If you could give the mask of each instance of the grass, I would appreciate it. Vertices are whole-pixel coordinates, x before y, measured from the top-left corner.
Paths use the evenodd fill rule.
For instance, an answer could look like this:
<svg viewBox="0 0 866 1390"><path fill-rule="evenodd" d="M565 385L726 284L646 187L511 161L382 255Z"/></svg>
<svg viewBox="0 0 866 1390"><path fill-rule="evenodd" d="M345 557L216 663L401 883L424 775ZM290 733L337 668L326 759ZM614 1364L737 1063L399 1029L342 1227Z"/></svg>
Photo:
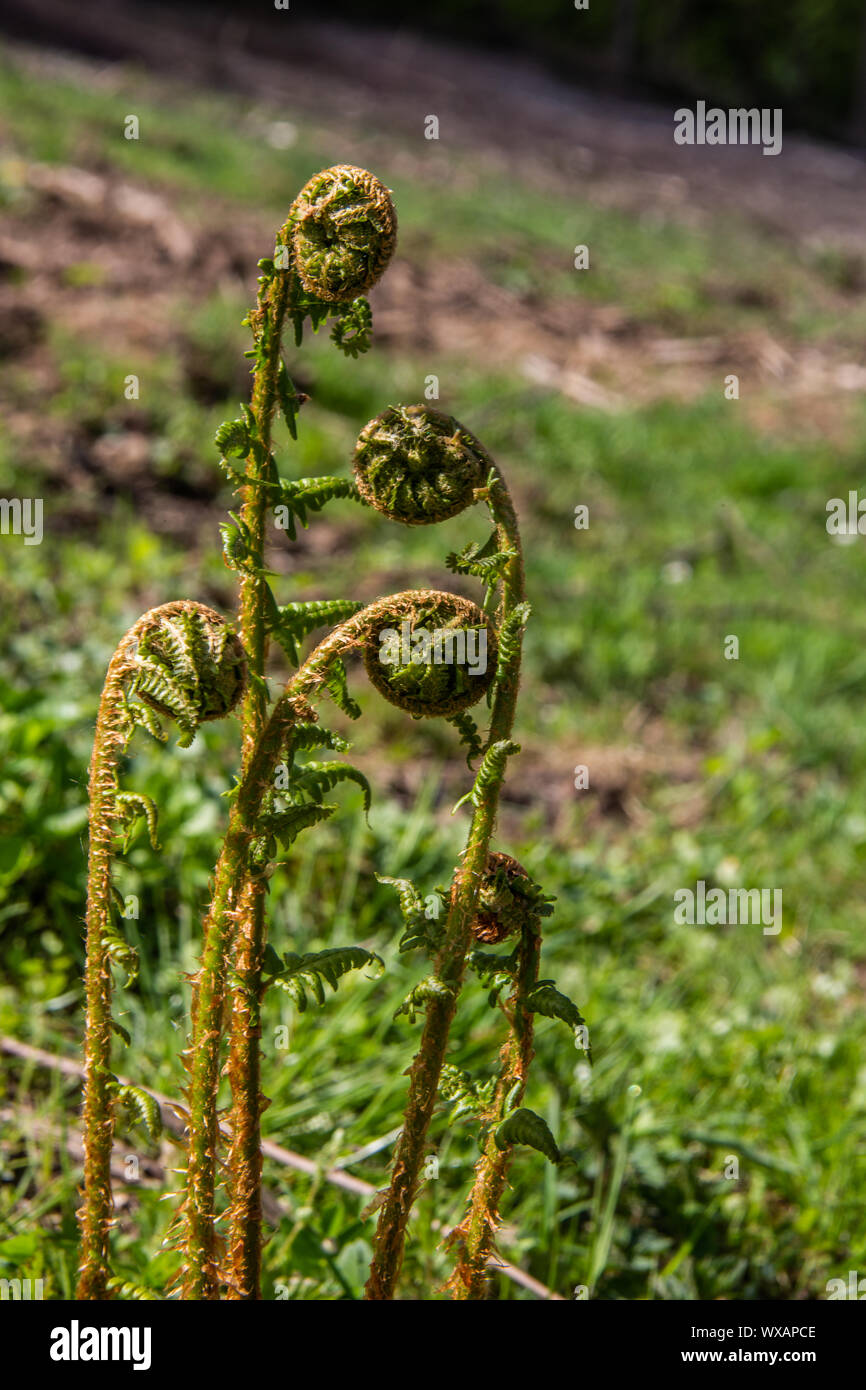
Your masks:
<svg viewBox="0 0 866 1390"><path fill-rule="evenodd" d="M541 1023L528 1103L546 1117L570 1160L556 1171L527 1151L513 1165L502 1252L567 1298L580 1285L601 1299L823 1298L826 1281L863 1265L865 1063L863 1014L866 749L861 731L866 664L858 615L866 599L863 546L834 544L825 532L825 501L859 485L863 423L842 448L754 432L732 402L709 398L605 415L455 357L445 406L478 432L506 469L522 514L533 608L513 787L526 793L503 811L502 842L559 901L546 933L545 968L579 1002L592 1030L593 1071L554 1022ZM5 753L0 782L0 1029L71 1058L80 1038L86 767L103 668L120 634L146 606L186 595L228 608L230 589L214 543L184 547L149 529L131 494L97 495L101 513L86 530L63 519L75 498L46 484L46 543L34 548L1 538L10 561L0 572L0 737ZM296 850L272 883L273 942L300 951L356 940L385 956L385 977L350 979L324 1009L297 1017L279 997L267 1000L264 1031L267 1136L381 1186L418 1030L391 1015L418 976L396 950L398 916L375 871L438 885L460 841L461 818L448 815L460 777L449 734L435 724L410 726L355 680L365 716L351 735L378 792L367 828L350 791L338 819ZM528 247L552 257L574 241L575 209L491 179L457 181L443 202L423 172L393 180L407 255L468 257L499 281L551 295L588 291L666 327L671 302L679 324L704 333L757 311L714 307L701 288L716 258L710 233L657 229L625 214L588 210L580 238L610 245L602 274L576 282L568 268L540 280ZM25 158L94 162L161 185L182 209L201 193L229 214L251 200L266 215L285 206L309 170L335 153L300 123L298 145L278 156L245 128L235 101L193 98L164 109L135 100L147 138L134 147L117 138L130 93L79 87L3 67L4 131ZM116 1006L134 1041L117 1065L142 1083L179 1096L189 999L181 975L193 966L237 732L213 725L183 754L139 747L126 779L160 804L162 854L138 838L123 868L122 891L138 896L142 977ZM167 488L213 474L212 428L235 407L227 342L242 351L241 300L220 294L193 308L180 297L172 335L123 369L105 345L54 325L44 349L60 378L48 415L61 431L124 429L117 387L128 370L151 374L139 418ZM44 1277L47 1297L68 1297L74 1281L76 1164L65 1149L81 1094L77 1083L4 1058L0 1277ZM311 529L308 550L273 553L285 597L361 596L444 578L443 553L465 542L472 519L405 533L339 504ZM266 1297L359 1298L370 1248L361 1200L267 1162L266 1182L286 1211L266 1250ZM360 426L392 399L414 399L431 364L423 353L338 363L324 346L313 354L299 446L278 440L287 473L342 472ZM407 1253L405 1294L430 1299L450 1269L440 1236L459 1219L477 1136L440 1115L433 1130L440 1168L423 1193ZM835 288L785 249L742 229L728 247L732 277L751 236L781 298L761 314L817 341ZM118 1272L137 1286L163 1288L173 1255L163 1250L171 1176L125 1190L118 1232ZM783 889L784 931L674 926L673 892L696 881ZM451 1060L488 1075L501 1031L477 988L462 999ZM227 399L202 403L189 391L183 351L214 343ZM638 745L653 755L603 813L603 752ZM32 492L40 461L8 431L1 445L4 495ZM17 362L5 388L41 411L38 370ZM573 768L589 763L591 792L573 792ZM590 506L589 530L573 529L575 504ZM739 661L724 660L724 639L739 637ZM527 1297L503 1278L498 1298ZM150 1153L138 1132L128 1142L143 1159Z"/></svg>

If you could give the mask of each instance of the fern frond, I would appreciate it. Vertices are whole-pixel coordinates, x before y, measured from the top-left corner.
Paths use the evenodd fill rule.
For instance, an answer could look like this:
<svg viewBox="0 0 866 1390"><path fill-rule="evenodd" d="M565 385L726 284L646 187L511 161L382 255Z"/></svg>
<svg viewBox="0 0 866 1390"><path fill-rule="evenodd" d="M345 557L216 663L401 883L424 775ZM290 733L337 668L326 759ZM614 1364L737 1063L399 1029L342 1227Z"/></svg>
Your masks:
<svg viewBox="0 0 866 1390"><path fill-rule="evenodd" d="M311 992L318 1005L324 1004L326 982L335 992L343 975L369 965L376 965L384 969L384 962L377 954L358 946L341 946L307 954L284 953L279 971L269 970L266 985L275 985L291 996L299 1012L305 1012L307 1005L307 991ZM265 959L273 966L274 953Z"/></svg>
<svg viewBox="0 0 866 1390"><path fill-rule="evenodd" d="M118 1102L126 1109L132 1123L141 1123L152 1142L158 1140L162 1132L162 1120L159 1104L151 1094L137 1086L127 1084L118 1086L116 1093Z"/></svg>
<svg viewBox="0 0 866 1390"><path fill-rule="evenodd" d="M586 1026L585 1021L578 1007L569 997L558 990L553 980L539 980L522 1000L523 1006L529 1011L546 1017L560 1020L578 1036Z"/></svg>
<svg viewBox="0 0 866 1390"><path fill-rule="evenodd" d="M468 711L463 711L449 717L447 722L456 728L460 736L460 741L467 749L466 763L470 768L473 760L481 754L483 745L477 725Z"/></svg>
<svg viewBox="0 0 866 1390"><path fill-rule="evenodd" d="M291 736L292 752L316 749L326 749L337 752L347 752L351 746L349 742L337 733L325 728L320 724L309 722L300 722L293 727Z"/></svg>
<svg viewBox="0 0 866 1390"><path fill-rule="evenodd" d="M353 359L370 349L372 330L372 313L368 301L362 297L353 301L337 318L332 328L331 337L336 346L347 356Z"/></svg>
<svg viewBox="0 0 866 1390"><path fill-rule="evenodd" d="M489 747L485 753L472 787L455 805L452 811L452 815L469 800L476 807L481 805L490 786L500 780L508 757L520 752L520 746L510 740L500 740Z"/></svg>
<svg viewBox="0 0 866 1390"><path fill-rule="evenodd" d="M292 664L298 666L300 661L298 644L318 627L337 623L357 612L364 605L360 602L346 599L292 603L278 607L274 604L269 614L269 627Z"/></svg>
<svg viewBox="0 0 866 1390"><path fill-rule="evenodd" d="M117 792L115 799L123 823L126 828L124 844L124 853L128 850L133 836L136 822L141 816L145 819L151 845L154 850L159 850L160 847L156 836L157 832L158 810L152 799L144 794L131 792Z"/></svg>
<svg viewBox="0 0 866 1390"><path fill-rule="evenodd" d="M331 816L337 809L336 805L307 804L290 807L283 811L260 817L259 825L264 835L278 839L284 849L288 849L302 831L322 822Z"/></svg>
<svg viewBox="0 0 866 1390"><path fill-rule="evenodd" d="M400 879L376 874L376 878L381 884L396 888L399 895L399 905L405 928L398 944L398 950L402 953L420 947L432 954L437 949L442 939L444 929L436 919L428 918L424 900L413 883L407 879Z"/></svg>
<svg viewBox="0 0 866 1390"><path fill-rule="evenodd" d="M365 815L369 813L371 803L372 793L368 779L360 770L348 763L311 761L303 765L292 784L292 793L299 792L312 796L318 804L326 793L330 792L342 781L352 781L362 789Z"/></svg>
<svg viewBox="0 0 866 1390"><path fill-rule="evenodd" d="M562 1159L551 1130L543 1118L528 1108L522 1107L511 1112L494 1132L494 1139L497 1149L504 1150L515 1144L521 1144L539 1151L553 1163L558 1164Z"/></svg>
<svg viewBox="0 0 866 1390"><path fill-rule="evenodd" d="M417 1015L429 1001L439 998L455 997L457 991L455 986L440 979L434 975L430 975L413 988L393 1015L395 1019L405 1014L409 1019L410 1023L414 1023Z"/></svg>
<svg viewBox="0 0 866 1390"><path fill-rule="evenodd" d="M357 498L357 489L352 479L344 477L322 476L292 480L280 479L276 485L275 506L285 510L285 518L280 518L281 529L285 529L291 540L297 540L296 520L305 528L308 524L308 512L319 512L329 501L340 498Z"/></svg>
<svg viewBox="0 0 866 1390"><path fill-rule="evenodd" d="M337 707L353 719L359 718L361 713L360 707L350 694L348 688L348 678L343 658L337 658L329 665L327 677L324 682L324 687Z"/></svg>

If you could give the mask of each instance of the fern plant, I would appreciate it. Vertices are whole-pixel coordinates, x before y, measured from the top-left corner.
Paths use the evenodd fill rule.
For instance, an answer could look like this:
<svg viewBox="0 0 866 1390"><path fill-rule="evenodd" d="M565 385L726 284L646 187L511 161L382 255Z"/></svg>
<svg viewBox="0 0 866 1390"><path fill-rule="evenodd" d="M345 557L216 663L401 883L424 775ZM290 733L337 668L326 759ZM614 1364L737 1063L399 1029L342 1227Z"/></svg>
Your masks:
<svg viewBox="0 0 866 1390"><path fill-rule="evenodd" d="M379 695L414 718L443 718L452 726L475 776L456 808L469 805L466 845L442 900L445 922L430 922L411 881L383 879L397 888L405 926L399 949L425 952L431 970L396 1013L424 1019L388 1188L381 1196L367 1298L393 1298L402 1262L406 1225L419 1185L429 1127L439 1095L482 1123L482 1150L466 1219L456 1234L455 1297L481 1297L512 1145L528 1142L554 1158L557 1147L541 1121L522 1105L536 1013L573 1018L551 981L538 982L539 923L549 904L516 861L491 848L501 787L517 745L512 738L527 617L518 520L501 471L477 438L450 416L426 406L392 406L363 427L349 476L285 479L278 468L272 445L274 418L281 413L294 439L303 398L291 381L282 354L283 332L291 324L296 345L330 319L336 347L352 358L370 346L371 314L364 295L384 271L394 249L397 219L387 190L367 172L343 164L313 177L295 201L260 274L258 299L247 320L253 335L251 404L216 432L221 467L241 499L222 529L224 560L238 581L237 634L213 611L192 603L167 604L138 620L112 658L103 694L92 761L88 935L83 1248L80 1298L108 1298L121 1287L109 1271L110 1159L114 1115L120 1105L143 1124L154 1124L154 1106L145 1090L119 1087L111 1071L111 964L135 965L112 914L110 864L116 833L145 822L155 844L156 808L140 793L119 790L118 763L136 726L161 739L160 715L175 721L186 745L203 721L240 711L240 763L204 926L200 966L193 980L192 1029L187 1051L188 1151L185 1192L172 1235L184 1253L179 1293L191 1300L260 1298L261 1236L261 1015L267 991L284 991L301 1013L353 970L382 967L381 957L361 945L339 944L317 953L277 952L267 939L267 893L272 870L298 837L333 814L332 794L345 783L359 788L367 811L372 791L363 773L341 758L349 744L321 722L319 706L328 699L353 719L361 712L349 689L349 659L358 656ZM490 533L446 558L447 568L468 584L481 583L479 602L437 589L408 590L362 605L351 597L279 604L264 563L270 515L291 538L327 505L342 499L371 507L390 520L415 527L446 520L479 503L488 509ZM445 1063L448 1042L467 967L486 978L495 1002L505 992L508 1029L499 1076L477 1081ZM226 1030L231 1099L226 1253L217 1235L220 1125L217 1106ZM272 703L266 680L270 643L279 645L293 673ZM518 946L501 960L479 949L518 933ZM484 733L469 711L486 698L490 710ZM331 629L303 660L303 644L320 628Z"/></svg>

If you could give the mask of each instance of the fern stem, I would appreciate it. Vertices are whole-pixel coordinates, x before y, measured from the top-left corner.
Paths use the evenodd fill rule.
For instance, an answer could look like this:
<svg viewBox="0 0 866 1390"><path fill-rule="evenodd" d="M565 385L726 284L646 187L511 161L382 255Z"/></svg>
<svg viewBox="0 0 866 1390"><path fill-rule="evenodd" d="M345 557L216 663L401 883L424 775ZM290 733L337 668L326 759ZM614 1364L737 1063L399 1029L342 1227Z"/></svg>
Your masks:
<svg viewBox="0 0 866 1390"><path fill-rule="evenodd" d="M534 1014L523 1002L538 979L541 933L536 919L525 924L521 935L514 989L508 1002L510 1025L509 1035L501 1051L501 1065L490 1107L485 1119L490 1129L477 1165L467 1216L451 1236L460 1248L460 1256L449 1284L455 1300L472 1300L485 1298L489 1285L488 1266L499 1222L499 1208L513 1151L513 1144L501 1149L495 1139L495 1128L505 1117L506 1100L511 1110L521 1106L525 1094L529 1068L533 1056Z"/></svg>
<svg viewBox="0 0 866 1390"><path fill-rule="evenodd" d="M236 927L235 967L243 985L233 992L228 1071L232 1095L231 1117L228 1298L251 1299L260 1298L261 1234L261 1135L260 1044L261 968L266 940L266 885L262 882L247 882L240 893ZM250 568L241 578L239 612L240 635L248 654L252 676L242 710L242 772L247 772L267 716L267 699L264 681L268 642L266 618L267 584L263 574L267 501L267 489L252 484L243 488L241 517L248 537ZM251 405L256 443L247 460L247 477L260 482L270 456L273 420L276 410L282 331L289 304L290 275L282 274L263 282L251 321L257 336L255 369Z"/></svg>
<svg viewBox="0 0 866 1390"><path fill-rule="evenodd" d="M472 816L466 847L455 871L443 942L435 966L436 977L451 988L428 1001L420 1045L409 1070L409 1088L400 1137L397 1142L390 1182L379 1214L370 1274L364 1297L379 1302L393 1298L403 1258L407 1223L418 1189L426 1141L464 972L471 925L497 815L505 762L491 776ZM498 535L499 549L513 552L503 572L503 588L499 614L500 627L524 600L524 575L520 535L514 507L500 474L490 488L488 503ZM513 728L520 677L521 642L519 637L508 660L499 664L487 745L509 740Z"/></svg>
<svg viewBox="0 0 866 1390"><path fill-rule="evenodd" d="M111 900L111 858L116 813L117 766L125 739L120 724L126 653L130 642L135 641L140 622L126 635L111 660L101 696L89 776L90 818L86 923L86 955L85 988L86 1001L84 1102L83 1106L84 1200L80 1216L82 1231L81 1267L77 1293L78 1300L106 1299L109 1267L109 1233L113 1212L110 1164L114 1129L111 1060L111 966L106 940L110 926Z"/></svg>

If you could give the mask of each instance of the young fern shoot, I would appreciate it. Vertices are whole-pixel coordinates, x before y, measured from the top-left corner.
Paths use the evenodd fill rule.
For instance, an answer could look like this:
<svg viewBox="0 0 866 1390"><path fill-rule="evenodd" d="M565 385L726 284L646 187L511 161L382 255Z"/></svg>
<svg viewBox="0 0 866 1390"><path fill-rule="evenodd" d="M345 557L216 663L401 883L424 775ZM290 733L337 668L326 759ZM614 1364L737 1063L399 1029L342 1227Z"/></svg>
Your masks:
<svg viewBox="0 0 866 1390"><path fill-rule="evenodd" d="M481 744L473 725L453 719L471 750L484 754L470 794L473 810L465 849L454 873L444 930L429 947L436 959L423 999L425 1018L420 1044L409 1071L409 1090L394 1158L390 1184L381 1201L366 1297L372 1300L392 1299L402 1263L407 1221L418 1190L426 1142L464 972L475 911L497 815L499 795L508 758L519 749L511 740L518 691L523 630L527 619L521 545L515 511L500 471L478 439L451 417L426 406L389 409L364 429L356 452L355 474L360 496L388 518L410 525L430 524L455 515L476 501L487 503L494 530L484 547L470 546L459 556L449 557L454 571L483 577L489 582L485 609L496 609L498 649L490 696L491 714L486 742Z"/></svg>
<svg viewBox="0 0 866 1390"><path fill-rule="evenodd" d="M239 701L246 681L246 663L241 645L220 616L202 604L180 600L146 612L123 637L109 664L100 703L89 776L90 823L88 872L85 993L86 999L84 1122L84 1198L81 1211L82 1243L78 1299L106 1299L110 1277L109 1236L113 1210L110 1165L116 1102L129 1100L111 1070L111 1032L120 1030L111 1017L112 961L134 973L134 952L122 938L114 918L115 910L111 871L115 837L120 828L131 830L138 819L144 817L155 848L156 808L146 795L121 792L118 779L119 764L138 725L163 742L166 736L157 716L173 719L181 730L181 747L190 744L201 722L225 717ZM146 1107L147 1097L137 1092L140 1104Z"/></svg>

